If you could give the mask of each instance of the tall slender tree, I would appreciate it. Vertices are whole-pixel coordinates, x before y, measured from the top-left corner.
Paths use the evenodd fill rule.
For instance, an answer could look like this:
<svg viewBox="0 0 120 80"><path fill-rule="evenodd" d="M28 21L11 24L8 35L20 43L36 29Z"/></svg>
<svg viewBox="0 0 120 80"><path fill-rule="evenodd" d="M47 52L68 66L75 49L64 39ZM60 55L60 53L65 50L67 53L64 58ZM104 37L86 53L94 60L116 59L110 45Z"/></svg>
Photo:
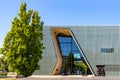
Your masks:
<svg viewBox="0 0 120 80"><path fill-rule="evenodd" d="M25 2L24 2L21 4L20 11L17 16L13 20L11 29L7 34L4 41L3 48L2 47L3 52L1 52L5 55L5 59L7 62L9 71L13 71L17 72L18 75L24 75L26 77L32 75L33 72L39 67L38 63L42 58L42 52L44 48L43 45L42 41L43 39L43 25L44 23L39 19L41 19L39 15L38 11L28 10L26 10L26 6L27 6Z"/></svg>

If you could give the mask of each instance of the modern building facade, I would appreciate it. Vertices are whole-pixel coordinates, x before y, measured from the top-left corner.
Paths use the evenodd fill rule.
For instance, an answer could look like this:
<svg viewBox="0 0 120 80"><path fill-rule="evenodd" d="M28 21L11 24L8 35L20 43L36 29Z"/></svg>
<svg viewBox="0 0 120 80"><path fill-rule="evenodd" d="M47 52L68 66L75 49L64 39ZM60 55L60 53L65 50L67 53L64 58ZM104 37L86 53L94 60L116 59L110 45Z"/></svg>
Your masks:
<svg viewBox="0 0 120 80"><path fill-rule="evenodd" d="M120 26L75 26L61 27L48 26L44 27L44 37L43 41L45 49L44 48L43 54L43 58L40 62L40 70L36 70L33 75L57 75L66 74L81 75L84 73L85 75L85 73L89 75L90 74L96 76L100 76L98 75L105 76L119 76L120 74L120 31ZM78 66L76 67L75 63L78 63ZM87 70L84 69L85 65L87 68ZM84 68L83 66L84 64Z"/></svg>

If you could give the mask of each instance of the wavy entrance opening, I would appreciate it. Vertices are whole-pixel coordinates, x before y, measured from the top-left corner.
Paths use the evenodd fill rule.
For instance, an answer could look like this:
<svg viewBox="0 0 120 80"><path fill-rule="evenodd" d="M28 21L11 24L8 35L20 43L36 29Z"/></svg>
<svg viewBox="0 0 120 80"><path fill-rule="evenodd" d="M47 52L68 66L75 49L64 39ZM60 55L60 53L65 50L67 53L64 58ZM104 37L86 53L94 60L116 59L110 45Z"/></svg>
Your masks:
<svg viewBox="0 0 120 80"><path fill-rule="evenodd" d="M92 74L82 54L75 42L69 29L65 28L51 28L53 39L54 44L55 48L58 61L57 60L56 65L52 73L52 74L73 75L87 75Z"/></svg>

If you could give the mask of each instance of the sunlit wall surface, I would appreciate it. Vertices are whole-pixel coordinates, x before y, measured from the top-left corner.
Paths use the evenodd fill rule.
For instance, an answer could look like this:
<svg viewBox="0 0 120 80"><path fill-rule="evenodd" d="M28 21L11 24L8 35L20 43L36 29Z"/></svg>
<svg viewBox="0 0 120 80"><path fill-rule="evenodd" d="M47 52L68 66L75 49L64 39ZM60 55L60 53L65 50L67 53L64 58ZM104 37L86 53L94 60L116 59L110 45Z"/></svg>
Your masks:
<svg viewBox="0 0 120 80"><path fill-rule="evenodd" d="M57 59L55 49L53 43L52 37L50 29L52 27L62 28L66 28L70 29L73 35L73 36L77 42L78 46L78 48L82 49L83 55L86 59L86 60L89 64L89 65L92 69L95 75L97 75L97 66L104 66L105 74L107 76L120 76L120 42L120 27L118 26L73 26L63 27L51 26L48 26L44 27L44 37L43 41L45 48L45 50L43 52L43 58L40 62L41 67L40 70L37 70L33 73L36 75L50 75L52 72L54 68L57 61ZM65 55L67 55L66 53Z"/></svg>
<svg viewBox="0 0 120 80"><path fill-rule="evenodd" d="M50 27L44 27L43 33L44 33L43 43L45 48L43 51L43 57L41 61L39 62L40 66L40 69L35 71L33 74L34 75L50 75L52 72L55 66L57 59L53 44L52 35L51 37Z"/></svg>
<svg viewBox="0 0 120 80"><path fill-rule="evenodd" d="M120 50L120 38L119 34L120 30L120 27L116 26L79 26L77 27L72 27L70 28L76 38L76 39L78 42L84 53L84 54L86 57L91 66L94 71L94 72L97 76L97 72L96 65L105 65L105 70L106 76L112 75L110 76L116 76L120 75L120 52L119 54ZM109 51L108 49L113 49ZM104 53L103 51L104 48ZM105 50L106 48L106 52Z"/></svg>

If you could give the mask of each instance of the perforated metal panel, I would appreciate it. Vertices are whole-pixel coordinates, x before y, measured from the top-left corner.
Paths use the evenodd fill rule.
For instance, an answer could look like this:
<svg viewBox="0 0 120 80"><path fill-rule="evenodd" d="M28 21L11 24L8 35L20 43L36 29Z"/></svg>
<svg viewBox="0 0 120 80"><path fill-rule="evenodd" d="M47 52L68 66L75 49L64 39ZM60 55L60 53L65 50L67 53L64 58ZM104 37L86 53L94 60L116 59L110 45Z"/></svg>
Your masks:
<svg viewBox="0 0 120 80"><path fill-rule="evenodd" d="M51 37L50 27L44 27L44 31L43 29L44 34L43 43L45 48L43 52L43 57L41 61L39 63L41 67L40 66L40 70L36 70L33 75L51 75L52 72L54 68L57 61L57 59L53 44L52 35Z"/></svg>
<svg viewBox="0 0 120 80"><path fill-rule="evenodd" d="M120 33L120 26L75 26L71 27L69 26L65 28L70 28L75 37L78 43L83 51L83 52L87 59L91 67L97 76L96 64L97 65L105 65L106 75L107 76L118 76L120 75L119 66L116 67L116 65L120 65ZM43 58L41 62L40 61L41 67L41 69L34 72L34 74L37 74L50 75L52 71L53 70L57 60L55 53L55 52L51 35L50 28L51 27L44 27L44 38L43 43L44 41L44 46L46 47L43 53ZM113 48L114 50L114 52L112 53L101 53L101 48ZM112 67L110 66L108 65L112 65ZM111 72L110 70L111 68ZM64 26L63 27L64 29Z"/></svg>
<svg viewBox="0 0 120 80"><path fill-rule="evenodd" d="M96 65L104 65L108 64L112 65L120 65L120 60L119 62L120 58L119 60L120 57L119 50L120 49L119 44L120 44L119 37L119 26L82 26L78 27L71 27L71 29L83 51L85 56L86 56L87 59L95 73L97 76ZM101 53L101 48L114 48L114 53L109 53L105 54ZM109 73L109 74L106 73L106 75L111 75L113 75ZM117 76L119 73L118 71ZM114 69L115 66L113 66Z"/></svg>

